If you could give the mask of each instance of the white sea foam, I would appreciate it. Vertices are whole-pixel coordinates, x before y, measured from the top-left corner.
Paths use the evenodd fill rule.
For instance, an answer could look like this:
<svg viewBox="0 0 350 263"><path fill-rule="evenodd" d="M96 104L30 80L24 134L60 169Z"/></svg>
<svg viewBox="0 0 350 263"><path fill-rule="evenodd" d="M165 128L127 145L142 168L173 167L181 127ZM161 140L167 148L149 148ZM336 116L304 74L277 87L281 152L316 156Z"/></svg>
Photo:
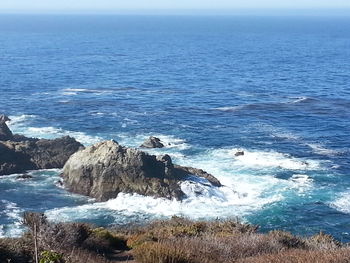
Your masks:
<svg viewBox="0 0 350 263"><path fill-rule="evenodd" d="M306 145L310 147L314 152L321 155L332 156L339 154L339 152L335 150L326 148L322 144L318 143L306 143Z"/></svg>
<svg viewBox="0 0 350 263"><path fill-rule="evenodd" d="M303 174L295 174L289 179L294 182L295 182L299 185L308 185L312 184L313 181L314 180L307 175Z"/></svg>
<svg viewBox="0 0 350 263"><path fill-rule="evenodd" d="M5 226L4 225L0 225L0 238L2 238L6 237L5 228L4 230Z"/></svg>
<svg viewBox="0 0 350 263"><path fill-rule="evenodd" d="M181 215L196 219L201 218L211 218L222 217L243 216L255 209L261 209L264 205L281 200L281 196L278 195L263 199L257 200L253 197L241 195L228 187L216 188L208 187L195 181L189 182L188 181L181 184L182 190L186 193L187 197L184 201L169 200L161 198L157 198L147 197L135 194L134 195L120 193L117 198L101 203L89 204L77 207L69 207L47 211L47 215L49 219L61 221L68 221L77 218L81 219L83 218L90 219L98 214L103 214L107 211L117 211L115 219L117 223L124 216L133 216L141 214L149 215L147 217L158 217L162 216L169 217L175 215Z"/></svg>
<svg viewBox="0 0 350 263"><path fill-rule="evenodd" d="M8 117L12 120L8 122L8 124L10 127L18 125L22 125L27 122L37 117L34 115L30 115L25 114L21 115L15 116L10 116Z"/></svg>
<svg viewBox="0 0 350 263"><path fill-rule="evenodd" d="M9 226L7 230L5 232L4 226L2 229L4 233L2 234L11 237L16 237L21 235L23 231L22 220L21 214L24 212L23 209L19 208L16 203L5 200L1 200L5 208L3 212L5 216L6 217L10 219L13 223Z"/></svg>
<svg viewBox="0 0 350 263"><path fill-rule="evenodd" d="M277 132L273 132L272 135L274 137L290 140L295 141L297 141L301 139L301 137L297 135L290 132L289 132L275 131Z"/></svg>
<svg viewBox="0 0 350 263"><path fill-rule="evenodd" d="M330 202L330 206L344 213L350 214L350 191L348 191L341 194L331 203Z"/></svg>
<svg viewBox="0 0 350 263"><path fill-rule="evenodd" d="M228 162L235 166L246 167L258 169L265 168L276 168L292 170L307 170L320 169L320 165L319 161L296 158L287 154L285 154L273 151L265 151L251 150L239 148L234 148L232 149L221 149L213 151L213 155L219 157L220 157L230 161ZM235 154L240 151L244 151L244 155L239 156L235 156Z"/></svg>
<svg viewBox="0 0 350 263"><path fill-rule="evenodd" d="M181 184L181 189L187 196L186 200L180 201L126 194L120 194L115 199L100 203L91 203L79 206L53 209L46 212L50 219L61 221L68 221L76 219L92 219L107 216L114 217L116 222L123 217L135 217L143 214L151 217L179 215L184 215L192 218L196 218L244 216L258 210L262 209L270 204L287 199L286 190L298 193L302 189L307 190L307 187L312 187L312 179L304 175L302 171L322 169L321 162L299 158L269 150L263 151L240 148L209 149L198 154L188 157L182 151L191 147L184 139L162 134L146 134L135 136L131 136L127 134L117 135L119 143L131 147L138 147L150 135L160 138L166 147L162 149L149 149L149 153L160 154L169 153L176 164L200 168L207 171L217 177L224 186L219 188L209 186L207 180L191 177ZM23 130L36 135L41 134L55 137L65 135L70 135L78 138L77 134L52 127L36 128L32 126ZM289 180L280 179L275 177L275 172L281 169L294 170L298 173ZM244 156L234 156L238 150L244 151ZM262 169L266 173L261 174ZM94 138L100 141L101 138ZM22 123L18 121L16 125Z"/></svg>
<svg viewBox="0 0 350 263"><path fill-rule="evenodd" d="M69 92L65 91L67 92L62 92L62 95L67 96L74 96L79 94L76 92Z"/></svg>
<svg viewBox="0 0 350 263"><path fill-rule="evenodd" d="M119 134L117 135L118 139L118 142L123 145L136 148L140 146L145 140L151 136L154 136L160 139L163 144L164 144L165 148L159 149L142 149L157 154L157 153L161 154L168 150L168 149L172 149L174 151L170 152L174 154L180 153L175 151L178 151L185 150L190 148L190 146L186 141L186 140L170 135L158 134L141 134L133 136L131 136L127 134Z"/></svg>
<svg viewBox="0 0 350 263"><path fill-rule="evenodd" d="M240 106L231 106L221 107L213 108L213 110L215 110L227 112L232 112L240 110L245 106L241 105L238 105Z"/></svg>
<svg viewBox="0 0 350 263"><path fill-rule="evenodd" d="M303 102L309 100L309 98L307 97L291 97L293 98L290 98L294 100L290 103L298 103Z"/></svg>
<svg viewBox="0 0 350 263"><path fill-rule="evenodd" d="M233 217L234 216L243 217L255 211L262 209L267 205L287 199L286 190L298 193L306 191L312 182L312 179L306 176L297 174L289 180L285 180L273 177L274 174L259 176L259 168L256 174L246 173L242 170L237 170L238 165L235 160L235 157L227 153L233 153L233 149L211 150L203 154L187 158L184 156L174 158L178 164L203 168L214 175L221 181L224 186L219 188L211 187L207 180L190 176L187 181L181 183L181 189L186 194L187 198L182 201L170 200L159 198L146 197L141 195L119 194L117 198L101 203L89 204L72 208L67 207L65 208L52 210L47 212L50 218L57 218L60 220L71 220L75 218L89 218L89 214L95 216L107 213L112 216L115 210L115 220L118 221L121 217L134 216L141 214L150 215L155 217L160 216L164 216L181 215L193 218ZM299 169L301 164L298 162L290 164L284 160L292 157L281 156L277 156L284 161L284 166L294 169L296 165ZM279 158L276 163L272 166L276 168L281 162ZM250 168L257 166L253 164L249 164ZM275 156L274 152L271 156Z"/></svg>
<svg viewBox="0 0 350 263"><path fill-rule="evenodd" d="M77 88L67 88L62 90L61 94L65 96L73 96L77 95L81 93L91 93L95 95L99 95L112 93L112 90L100 89L95 89Z"/></svg>
<svg viewBox="0 0 350 263"><path fill-rule="evenodd" d="M69 131L60 128L50 127L30 127L30 121L37 117L34 115L21 115L19 116L10 116L11 121L8 122L9 126L14 133L22 134L29 137L33 137L49 139L65 136L69 136L73 137L80 142L85 145L90 145L98 142L104 139L98 136L91 136L84 133L83 132Z"/></svg>
<svg viewBox="0 0 350 263"><path fill-rule="evenodd" d="M285 139L292 141L301 145L304 145L312 149L314 153L321 155L332 156L339 154L341 152L325 147L323 144L319 143L312 143L308 142L300 136L291 132L282 130L281 129L277 129L273 127L265 126L264 129L269 132L271 132L271 136L274 137Z"/></svg>

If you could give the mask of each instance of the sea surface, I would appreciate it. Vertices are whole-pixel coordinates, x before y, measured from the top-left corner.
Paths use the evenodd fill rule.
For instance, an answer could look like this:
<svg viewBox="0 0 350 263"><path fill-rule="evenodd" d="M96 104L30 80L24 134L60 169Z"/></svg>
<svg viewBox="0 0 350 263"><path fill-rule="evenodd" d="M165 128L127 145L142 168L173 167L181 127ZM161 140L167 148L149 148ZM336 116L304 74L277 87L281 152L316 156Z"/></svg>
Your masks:
<svg viewBox="0 0 350 263"><path fill-rule="evenodd" d="M180 215L198 219L235 218L261 226L261 230L282 229L301 235L309 235L324 231L345 242L350 240L350 17L308 16L121 16L38 16L0 15L0 113L9 114L12 120L8 125L15 133L49 139L69 134L87 146L99 141L113 139L126 146L137 147L150 135L157 136L166 143L167 148L148 151L154 154L169 153L175 163L204 169L219 178L225 186L220 189L202 188L203 196L196 195L196 184L182 184L188 198L182 202L123 194L108 202L96 203L93 199L72 194L56 185L61 170L46 170L29 172L35 177L31 180L16 180L16 175L0 177L0 236L19 236L24 230L20 219L24 211L44 211L49 219L56 221L83 221L105 226L142 223L155 219ZM244 150L245 156L235 157L237 150Z"/></svg>

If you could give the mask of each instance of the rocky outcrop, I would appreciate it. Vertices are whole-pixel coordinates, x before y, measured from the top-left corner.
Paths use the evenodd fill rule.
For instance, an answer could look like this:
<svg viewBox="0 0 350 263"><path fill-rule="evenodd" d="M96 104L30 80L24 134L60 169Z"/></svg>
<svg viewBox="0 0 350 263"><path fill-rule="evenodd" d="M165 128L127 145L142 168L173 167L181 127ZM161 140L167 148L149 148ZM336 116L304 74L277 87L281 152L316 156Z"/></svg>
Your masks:
<svg viewBox="0 0 350 263"><path fill-rule="evenodd" d="M43 169L62 168L70 156L78 150L83 148L83 146L73 138L68 136L52 140L29 138L19 135L13 135L6 124L5 120L9 119L4 117L0 117L0 123L3 131L9 130L11 133L7 133L7 137L0 137L0 175L19 173L29 170Z"/></svg>
<svg viewBox="0 0 350 263"><path fill-rule="evenodd" d="M104 201L116 197L120 193L135 193L148 196L161 197L170 199L174 198L180 200L185 197L179 184L183 180L190 174L206 178L215 186L221 186L220 182L214 177L201 170L173 165L171 158L167 155L157 157L135 149L124 147L113 141L105 141L89 147L72 155L65 165L62 174L65 186L71 191L77 193L93 197L100 201Z"/></svg>
<svg viewBox="0 0 350 263"><path fill-rule="evenodd" d="M193 175L207 179L213 186L220 187L222 186L221 182L215 177L212 175L201 169L199 169L191 167L185 167L177 165L174 165L174 172L176 177L185 177L190 174Z"/></svg>
<svg viewBox="0 0 350 263"><path fill-rule="evenodd" d="M0 141L12 140L11 139L13 138L13 134L12 133L6 124L6 120L7 121L11 120L5 115L0 115Z"/></svg>
<svg viewBox="0 0 350 263"><path fill-rule="evenodd" d="M151 136L151 138L150 136L147 140L146 139L140 147L145 148L163 148L164 146L164 145L159 138Z"/></svg>

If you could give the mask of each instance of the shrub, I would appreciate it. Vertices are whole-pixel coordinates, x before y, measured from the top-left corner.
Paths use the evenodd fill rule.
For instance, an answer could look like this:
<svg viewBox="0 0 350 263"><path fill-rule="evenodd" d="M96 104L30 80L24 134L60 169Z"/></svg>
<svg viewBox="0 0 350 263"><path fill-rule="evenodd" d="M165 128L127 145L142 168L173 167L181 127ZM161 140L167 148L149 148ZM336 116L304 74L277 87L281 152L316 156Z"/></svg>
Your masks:
<svg viewBox="0 0 350 263"><path fill-rule="evenodd" d="M135 248L134 255L136 260L142 263L188 263L190 262L186 255L185 251L180 249L175 246L164 243L152 242L147 242Z"/></svg>
<svg viewBox="0 0 350 263"><path fill-rule="evenodd" d="M0 239L0 262L8 262L25 263L29 262L32 258L31 243L27 242L27 238L3 238L5 239Z"/></svg>
<svg viewBox="0 0 350 263"><path fill-rule="evenodd" d="M135 234L130 236L127 240L127 247L132 249L137 247L138 246L139 246L146 242L158 241L158 239L148 233L143 233L141 234Z"/></svg>
<svg viewBox="0 0 350 263"><path fill-rule="evenodd" d="M339 241L335 240L333 236L320 232L320 233L313 236L306 240L307 243L310 248L311 249L318 250L322 250L339 248L341 245L341 243Z"/></svg>
<svg viewBox="0 0 350 263"><path fill-rule="evenodd" d="M274 254L269 254L257 257L247 258L239 260L238 263L305 263L350 263L350 250L344 248L342 249L329 250L315 251L304 250L296 249L298 250L293 249Z"/></svg>
<svg viewBox="0 0 350 263"><path fill-rule="evenodd" d="M82 246L82 247L87 249L90 251L94 251L98 253L107 253L111 252L116 249L120 249L125 250L127 249L126 241L125 238L111 233L111 232L104 228L96 228L91 231L91 232L90 236L85 240Z"/></svg>
<svg viewBox="0 0 350 263"><path fill-rule="evenodd" d="M275 230L268 233L268 236L280 244L281 244L283 249L297 248L301 248L302 249L306 247L306 245L305 241L300 238L296 236L295 236L289 232L277 230Z"/></svg>
<svg viewBox="0 0 350 263"><path fill-rule="evenodd" d="M63 255L55 252L53 251L43 251L41 254L41 258L39 262L40 263L63 263Z"/></svg>

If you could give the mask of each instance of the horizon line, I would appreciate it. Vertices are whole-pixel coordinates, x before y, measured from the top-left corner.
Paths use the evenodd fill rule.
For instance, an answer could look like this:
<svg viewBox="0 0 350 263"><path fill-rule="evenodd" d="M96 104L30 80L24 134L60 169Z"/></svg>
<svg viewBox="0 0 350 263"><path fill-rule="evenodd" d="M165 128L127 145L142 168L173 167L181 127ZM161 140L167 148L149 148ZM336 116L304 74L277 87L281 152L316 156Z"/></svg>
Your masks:
<svg viewBox="0 0 350 263"><path fill-rule="evenodd" d="M346 15L350 14L350 7L342 8L335 7L331 8L322 7L320 8L242 8L220 9L147 9L117 9L113 10L101 9L77 9L65 10L61 9L34 10L8 9L0 10L0 15L260 15L258 14L265 15Z"/></svg>

